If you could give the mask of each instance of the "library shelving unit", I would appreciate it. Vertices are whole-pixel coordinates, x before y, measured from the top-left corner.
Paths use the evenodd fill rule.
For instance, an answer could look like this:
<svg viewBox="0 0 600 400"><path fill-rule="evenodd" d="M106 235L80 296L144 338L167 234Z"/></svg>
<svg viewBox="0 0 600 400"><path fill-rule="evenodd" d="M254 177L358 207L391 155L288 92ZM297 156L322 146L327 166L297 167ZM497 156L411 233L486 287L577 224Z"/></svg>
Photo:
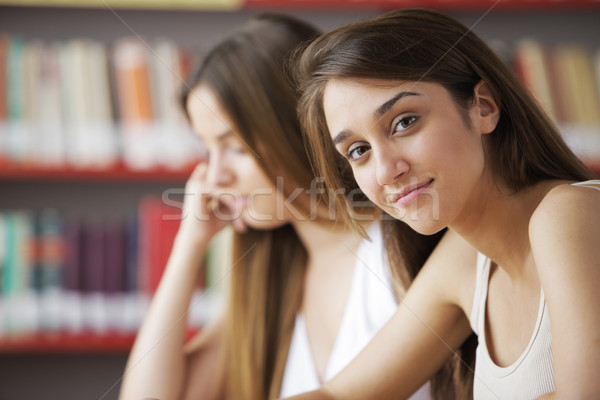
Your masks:
<svg viewBox="0 0 600 400"><path fill-rule="evenodd" d="M147 196L160 196L166 190L183 188L185 181L191 172L193 165L177 170L171 170L164 168L153 168L145 170L134 170L120 163L109 168L97 169L86 169L70 167L18 166L7 164L0 165L0 213L17 210L37 211L47 209L54 209L65 215L78 220L82 219L96 223L107 221L111 223L121 222L132 215L137 215L140 202ZM60 331L17 333L5 332L0 328L0 354L39 353L114 353L125 354L130 348L134 339L134 333L103 333L83 331L77 334ZM69 246L68 241L60 246Z"/></svg>
<svg viewBox="0 0 600 400"><path fill-rule="evenodd" d="M222 34L238 25L256 13L274 11L294 14L326 30L392 9L409 7L432 8L448 13L469 26L504 56L522 37L533 37L545 45L580 43L597 52L600 48L600 1L593 0L277 0L53 0L0 0L0 31L28 39L64 41L74 38L91 38L108 44L122 37L135 36L146 38L168 37L198 52L202 50ZM112 399L117 397L119 379L123 371L125 360L134 338L132 334L34 334L13 339L0 338L0 398L41 398L51 392L53 398L70 399L93 398ZM107 169L48 168L35 166L19 167L0 163L0 211L18 208L39 209L48 205L99 218L123 217L147 194L159 195L169 188L182 187L192 167L175 170L157 168L141 171L132 170L121 164ZM600 154L588 160L588 164L600 175ZM26 386L21 383L26 380L41 383Z"/></svg>

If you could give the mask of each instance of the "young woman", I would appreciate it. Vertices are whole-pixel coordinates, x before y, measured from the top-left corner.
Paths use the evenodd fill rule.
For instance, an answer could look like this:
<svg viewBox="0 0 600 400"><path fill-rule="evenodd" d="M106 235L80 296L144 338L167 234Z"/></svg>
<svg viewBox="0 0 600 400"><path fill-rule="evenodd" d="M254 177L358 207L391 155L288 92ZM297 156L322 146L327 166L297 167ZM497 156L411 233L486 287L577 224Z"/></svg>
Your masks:
<svg viewBox="0 0 600 400"><path fill-rule="evenodd" d="M287 55L297 46L316 37L318 32L308 25L290 17L266 15L254 19L225 38L207 54L190 75L181 100L194 129L209 151L208 161L199 165L187 182L183 216L167 267L146 319L138 335L125 372L121 392L121 400L158 399L231 399L260 400L292 395L315 389L342 369L360 350L389 318L398 306L393 288L403 293L401 280L392 281L390 275L412 279L438 240L404 230L406 251L402 253L402 267L390 272L383 257L381 233L378 225L367 221L361 224L373 241L365 240L334 218L336 210L326 207L327 196L320 191L310 168L296 114L297 96L283 70ZM199 266L212 237L229 223L235 227L229 300L222 316L188 343L184 342L187 311ZM373 209L360 214L373 222ZM416 398L429 399L426 386Z"/></svg>
<svg viewBox="0 0 600 400"><path fill-rule="evenodd" d="M404 399L439 367L443 353L458 346L473 330L478 336L473 396L477 399L600 399L600 245L600 181L591 181L592 175L567 147L555 127L515 77L483 41L456 20L427 10L401 10L334 30L316 40L303 53L299 62L298 81L302 95L298 112L319 170L333 190L345 186L331 160L335 151L345 157L359 187L377 206L422 234L432 234L446 227L450 228L415 280L395 315L348 367L320 390L297 399ZM480 253L474 261L466 264L444 262L460 240L469 241Z"/></svg>

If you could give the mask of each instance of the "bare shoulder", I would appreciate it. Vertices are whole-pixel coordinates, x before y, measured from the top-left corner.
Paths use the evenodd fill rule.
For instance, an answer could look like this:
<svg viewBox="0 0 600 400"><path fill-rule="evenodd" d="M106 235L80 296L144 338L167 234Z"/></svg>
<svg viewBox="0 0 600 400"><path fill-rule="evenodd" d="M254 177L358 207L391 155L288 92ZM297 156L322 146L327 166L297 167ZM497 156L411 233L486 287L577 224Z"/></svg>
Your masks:
<svg viewBox="0 0 600 400"><path fill-rule="evenodd" d="M565 244L575 242L586 243L593 237L584 238L589 235L597 234L600 220L600 190L589 187L576 186L569 184L562 184L554 187L546 194L532 215L529 226L529 233L533 251L546 249L548 243L559 239L566 240ZM595 186L600 188L600 184Z"/></svg>
<svg viewBox="0 0 600 400"><path fill-rule="evenodd" d="M566 283L565 278L567 273L572 284L583 279L593 271L597 274L600 260L600 203L600 191L593 188L576 186L569 184L561 184L551 189L545 196L533 214L529 224L529 234L531 247L542 285Z"/></svg>
<svg viewBox="0 0 600 400"><path fill-rule="evenodd" d="M553 187L544 197L535 211L532 218L532 222L537 224L549 219L571 215L576 216L589 211L597 211L600 199L600 180L599 183L587 186L576 186L572 184L561 184Z"/></svg>

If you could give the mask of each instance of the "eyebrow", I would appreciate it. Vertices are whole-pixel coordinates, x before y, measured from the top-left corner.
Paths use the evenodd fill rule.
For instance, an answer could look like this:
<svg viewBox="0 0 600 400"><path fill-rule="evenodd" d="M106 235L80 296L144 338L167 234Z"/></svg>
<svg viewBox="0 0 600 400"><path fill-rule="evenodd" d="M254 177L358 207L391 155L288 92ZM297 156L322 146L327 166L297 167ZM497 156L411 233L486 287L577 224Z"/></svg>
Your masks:
<svg viewBox="0 0 600 400"><path fill-rule="evenodd" d="M377 108L374 112L374 119L379 119L384 115L398 102L403 98L409 96L419 96L422 94L408 91L402 91L387 101ZM351 131L346 130L342 130L334 137L333 142L334 146L342 142L352 135Z"/></svg>
<svg viewBox="0 0 600 400"><path fill-rule="evenodd" d="M216 140L217 142L221 142L225 140L234 133L233 132L232 130L227 130L222 133L218 135L217 134Z"/></svg>
<svg viewBox="0 0 600 400"><path fill-rule="evenodd" d="M381 118L385 114L399 101L403 98L407 96L420 96L421 94L419 93L406 91L402 91L384 103L374 111L374 118L377 119Z"/></svg>
<svg viewBox="0 0 600 400"><path fill-rule="evenodd" d="M228 139L233 133L233 131L231 130L226 130L221 133L217 134L214 140L214 143L219 143L224 141ZM200 138L201 141L206 144L208 142L201 136L203 135L199 134Z"/></svg>
<svg viewBox="0 0 600 400"><path fill-rule="evenodd" d="M342 130L334 137L333 142L334 146L344 141L351 136L352 136L352 133L350 131L346 130Z"/></svg>

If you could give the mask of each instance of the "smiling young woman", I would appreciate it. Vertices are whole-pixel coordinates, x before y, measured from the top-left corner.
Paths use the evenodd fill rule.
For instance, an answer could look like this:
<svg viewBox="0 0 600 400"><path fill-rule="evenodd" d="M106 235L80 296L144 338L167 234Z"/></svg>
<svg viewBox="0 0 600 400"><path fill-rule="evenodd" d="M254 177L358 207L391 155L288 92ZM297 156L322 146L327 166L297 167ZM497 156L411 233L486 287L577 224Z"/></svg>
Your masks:
<svg viewBox="0 0 600 400"><path fill-rule="evenodd" d="M472 331L478 334L473 394L476 399L583 399L600 398L600 383L596 377L600 364L600 293L597 289L600 284L600 184L565 144L556 128L510 71L480 38L452 18L427 10L401 10L343 27L322 36L305 49L298 61L297 79L301 94L298 114L306 133L314 163L332 189L355 190L357 186L380 208L422 234L431 234L447 227L448 231L415 280L395 315L348 367L319 390L296 399L404 399L442 365L440 354L459 347ZM480 252L477 257L456 262L466 241ZM354 182L341 178L340 171L352 170ZM346 169L338 167L339 158L346 159ZM388 246L392 261L397 249Z"/></svg>

